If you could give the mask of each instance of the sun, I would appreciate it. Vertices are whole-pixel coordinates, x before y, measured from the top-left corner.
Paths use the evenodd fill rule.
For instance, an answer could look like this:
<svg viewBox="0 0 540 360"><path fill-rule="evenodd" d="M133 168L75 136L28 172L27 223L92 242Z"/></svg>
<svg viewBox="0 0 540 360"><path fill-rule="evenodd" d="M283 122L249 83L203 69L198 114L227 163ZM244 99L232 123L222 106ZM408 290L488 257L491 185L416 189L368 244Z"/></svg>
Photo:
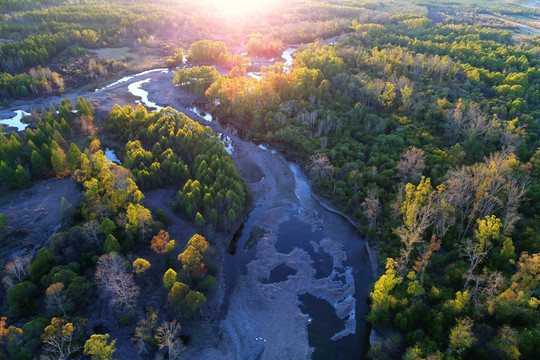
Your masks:
<svg viewBox="0 0 540 360"><path fill-rule="evenodd" d="M270 0L207 0L208 5L210 9L222 14L228 17L244 17L257 12L264 12L265 8L271 5L272 1Z"/></svg>

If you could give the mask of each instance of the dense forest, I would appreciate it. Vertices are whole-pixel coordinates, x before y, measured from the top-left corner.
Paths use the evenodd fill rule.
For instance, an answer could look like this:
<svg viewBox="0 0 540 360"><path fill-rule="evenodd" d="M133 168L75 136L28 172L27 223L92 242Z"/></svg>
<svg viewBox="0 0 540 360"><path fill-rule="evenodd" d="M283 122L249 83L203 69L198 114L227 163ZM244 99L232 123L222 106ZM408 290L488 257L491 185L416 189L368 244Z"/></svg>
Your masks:
<svg viewBox="0 0 540 360"><path fill-rule="evenodd" d="M283 0L249 14L249 21L208 11L213 1L179 2L157 1L128 1L0 0L0 93L4 107L19 98L46 97L105 82L135 68L133 57L159 56L159 65L174 69L174 89L198 99L220 123L240 129L246 139L270 145L300 164L320 197L356 224L369 243L379 265L370 289L368 321L372 327L368 359L538 359L540 355L540 10L538 2L451 1L419 0L415 2L354 0L299 1ZM92 102L81 97L32 112L25 131L8 133L0 126L0 188L6 200L50 178L72 179L84 199L76 206L62 198L60 229L39 247L0 260L3 267L0 310L0 359L64 359L87 356L93 359L112 359L118 342L106 332L89 328L87 320L93 316L116 318L120 327L131 330L130 338L141 357L179 359L185 349L180 323L190 326L207 321L204 305L218 282L222 259L213 235L234 232L254 199L238 168L214 131L170 107L150 112L143 106L119 105L96 111ZM24 231L0 212L1 248L24 237ZM171 208L151 210L144 204L145 194L165 189L174 191ZM172 239L167 230L173 215L198 229L185 238ZM131 50L121 59L106 58L93 51L127 46ZM106 159L104 143L121 154L122 165ZM166 319L153 306L154 296L167 298ZM286 48L296 49L290 66L280 61ZM259 63L260 76L251 76L256 58Z"/></svg>

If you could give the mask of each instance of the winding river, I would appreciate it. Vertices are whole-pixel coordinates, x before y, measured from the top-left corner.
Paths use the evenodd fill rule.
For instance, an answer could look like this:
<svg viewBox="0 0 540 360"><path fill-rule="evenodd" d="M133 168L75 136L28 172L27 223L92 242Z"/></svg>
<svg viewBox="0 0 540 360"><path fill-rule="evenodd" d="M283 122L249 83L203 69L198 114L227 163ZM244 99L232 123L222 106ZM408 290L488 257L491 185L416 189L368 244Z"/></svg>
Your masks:
<svg viewBox="0 0 540 360"><path fill-rule="evenodd" d="M219 316L222 321L228 317L232 300L239 290L240 283L245 285L247 277L252 276L261 291L283 291L297 299L297 306L307 324L307 332L313 358L336 359L358 359L363 357L367 350L368 329L365 316L369 310L367 299L373 276L365 241L351 224L339 215L328 210L314 198L309 183L298 166L267 146L259 144L250 145L257 149L259 158L280 162L294 179L294 189L277 189L293 191L296 198L286 203L281 217L271 218L273 202L267 199L255 199L254 205L246 220L234 235L224 260L222 271L225 288ZM174 73L164 69L153 69L123 78L93 92L64 95L75 100L79 94L109 110L116 102L122 105L144 104L149 110L162 110L164 105L173 107L205 125L212 127L223 142L228 152L233 155L236 151L236 144L247 144L233 129L223 126L209 114L201 111L197 104L179 100L179 90L171 84ZM46 103L60 104L60 97L36 100L32 103L18 103L16 108L0 110L0 123L15 126L20 132L27 125L20 121L33 107L38 109ZM256 336L251 340L263 347L258 356L265 353L263 348L271 345L267 343L268 336ZM297 47L291 47L284 51L283 56L286 66L292 66L292 55ZM111 161L121 162L111 150L107 149L107 156ZM334 42L335 37L324 42Z"/></svg>

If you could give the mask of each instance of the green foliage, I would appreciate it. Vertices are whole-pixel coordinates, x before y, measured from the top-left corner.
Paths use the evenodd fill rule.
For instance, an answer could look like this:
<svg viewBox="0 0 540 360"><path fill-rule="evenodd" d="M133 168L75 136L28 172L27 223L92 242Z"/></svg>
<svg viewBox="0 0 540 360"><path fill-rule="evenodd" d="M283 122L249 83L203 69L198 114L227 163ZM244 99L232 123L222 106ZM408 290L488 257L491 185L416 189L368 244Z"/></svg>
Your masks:
<svg viewBox="0 0 540 360"><path fill-rule="evenodd" d="M244 210L245 203L249 200L249 192L247 186L220 140L211 129L204 127L170 108L149 114L144 109L115 106L109 116L109 129L118 131L126 140L131 132L141 134L140 140L130 141L126 144L126 166L130 168L141 189L151 189L159 186L184 184L175 203L175 209L182 209L187 217L194 220L198 212L203 217L206 223L211 222L226 228L231 220L226 216L232 209L238 217ZM143 144L153 144L151 152L144 149ZM224 214L221 218L218 214Z"/></svg>
<svg viewBox="0 0 540 360"><path fill-rule="evenodd" d="M84 346L84 354L90 355L93 360L113 360L113 355L116 350L114 346L117 340L112 340L109 344L109 334L100 335L98 334L93 334L86 342Z"/></svg>
<svg viewBox="0 0 540 360"><path fill-rule="evenodd" d="M31 267L34 280L35 281L40 283L43 276L49 273L49 272L53 266L55 258L55 254L47 247L42 247L44 248L39 249L37 253L32 262Z"/></svg>
<svg viewBox="0 0 540 360"><path fill-rule="evenodd" d="M7 296L10 316L15 317L30 315L37 309L38 304L37 299L38 289L32 282L26 281L8 287Z"/></svg>
<svg viewBox="0 0 540 360"><path fill-rule="evenodd" d="M174 78L174 84L182 88L184 88L202 97L210 86L210 85L220 78L220 75L214 66L197 66L187 69L182 69L176 72Z"/></svg>
<svg viewBox="0 0 540 360"><path fill-rule="evenodd" d="M195 225L199 227L203 227L206 223L206 222L203 216L198 212L197 212L195 216L195 222L194 220Z"/></svg>
<svg viewBox="0 0 540 360"><path fill-rule="evenodd" d="M0 213L0 239L5 235L8 229L8 223L7 218L4 214Z"/></svg>
<svg viewBox="0 0 540 360"><path fill-rule="evenodd" d="M114 235L110 234L106 237L104 244L104 252L106 253L117 252L120 250L120 246Z"/></svg>
<svg viewBox="0 0 540 360"><path fill-rule="evenodd" d="M100 233L108 237L110 235L115 231L116 227L116 226L113 221L108 218L105 218L101 223L98 230Z"/></svg>
<svg viewBox="0 0 540 360"><path fill-rule="evenodd" d="M187 55L189 60L195 62L211 62L219 64L225 64L230 62L230 55L224 42L218 41L204 40L200 40L202 41L197 41L191 44Z"/></svg>
<svg viewBox="0 0 540 360"><path fill-rule="evenodd" d="M163 285L167 288L172 288L175 283L176 283L177 279L177 272L172 269L168 269L165 273L163 279Z"/></svg>

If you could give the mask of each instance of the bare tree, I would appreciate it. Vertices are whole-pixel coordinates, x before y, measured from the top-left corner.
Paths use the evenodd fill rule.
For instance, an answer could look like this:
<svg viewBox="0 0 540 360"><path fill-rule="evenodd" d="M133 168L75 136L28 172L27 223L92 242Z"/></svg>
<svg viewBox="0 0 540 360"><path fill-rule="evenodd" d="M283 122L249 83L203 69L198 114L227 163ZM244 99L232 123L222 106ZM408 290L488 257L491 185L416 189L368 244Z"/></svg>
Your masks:
<svg viewBox="0 0 540 360"><path fill-rule="evenodd" d="M308 170L312 177L318 182L321 180L324 180L328 178L332 175L334 171L334 167L331 163L326 154L322 153L314 154L310 159L310 163L308 166Z"/></svg>
<svg viewBox="0 0 540 360"><path fill-rule="evenodd" d="M115 251L100 257L97 264L95 277L97 286L101 291L104 297L107 298L112 306L125 310L131 309L135 307L139 293L139 288L135 283L132 274L126 271L127 265L125 261Z"/></svg>
<svg viewBox="0 0 540 360"><path fill-rule="evenodd" d="M482 308L484 308L490 303L493 298L499 294L500 288L504 282L505 279L501 272L488 273L485 268L483 273L478 275L473 275L470 280L474 282L474 288L470 290L471 300L475 306L476 313L478 314Z"/></svg>
<svg viewBox="0 0 540 360"><path fill-rule="evenodd" d="M380 201L376 191L371 188L368 192L367 196L364 201L361 205L365 215L369 222L369 228L373 229L376 225L377 215L380 209Z"/></svg>
<svg viewBox="0 0 540 360"><path fill-rule="evenodd" d="M525 197L528 187L527 177L516 171L518 162L514 155L503 152L493 154L482 163L462 167L449 171L449 178L445 183L446 190L445 195L446 201L455 209L457 216L459 235L461 242L465 238L477 219L486 217L499 211L503 211L502 221L509 227L505 232L510 232L519 218L517 211L521 202Z"/></svg>
<svg viewBox="0 0 540 360"><path fill-rule="evenodd" d="M400 160L397 165L398 177L402 183L406 183L410 181L413 177L421 174L425 167L424 158L424 152L420 149L413 146L409 146L401 155Z"/></svg>
<svg viewBox="0 0 540 360"><path fill-rule="evenodd" d="M45 293L46 297L46 307L52 311L56 311L57 306L61 310L65 318L67 316L65 310L64 305L67 299L64 289L64 283L58 282L51 285L47 288Z"/></svg>
<svg viewBox="0 0 540 360"><path fill-rule="evenodd" d="M156 332L155 338L158 342L159 349L167 348L168 355L168 359L175 360L180 359L181 356L185 348L181 340L178 336L181 329L181 325L175 321L170 322L163 322Z"/></svg>
<svg viewBox="0 0 540 360"><path fill-rule="evenodd" d="M135 344L136 349L140 353L144 353L148 355L148 351L147 344L154 340L154 329L157 323L157 315L155 310L151 307L150 307L144 318L140 319L137 324L132 340Z"/></svg>
<svg viewBox="0 0 540 360"><path fill-rule="evenodd" d="M30 261L29 256L23 257L16 257L11 261L5 264L4 269L5 275L2 280L2 281L6 287L19 283L25 280L31 274Z"/></svg>
<svg viewBox="0 0 540 360"><path fill-rule="evenodd" d="M96 246L100 248L101 246L101 240L99 236L99 223L98 221L94 219L84 224L83 227L84 233L89 240L93 242Z"/></svg>
<svg viewBox="0 0 540 360"><path fill-rule="evenodd" d="M417 260L415 265L418 270L417 270L420 274L420 289L423 289L424 275L427 267L429 263L429 260L434 252L439 250L441 246L441 239L434 235L433 235L429 244L425 243L425 242L421 244L420 249L420 255Z"/></svg>

